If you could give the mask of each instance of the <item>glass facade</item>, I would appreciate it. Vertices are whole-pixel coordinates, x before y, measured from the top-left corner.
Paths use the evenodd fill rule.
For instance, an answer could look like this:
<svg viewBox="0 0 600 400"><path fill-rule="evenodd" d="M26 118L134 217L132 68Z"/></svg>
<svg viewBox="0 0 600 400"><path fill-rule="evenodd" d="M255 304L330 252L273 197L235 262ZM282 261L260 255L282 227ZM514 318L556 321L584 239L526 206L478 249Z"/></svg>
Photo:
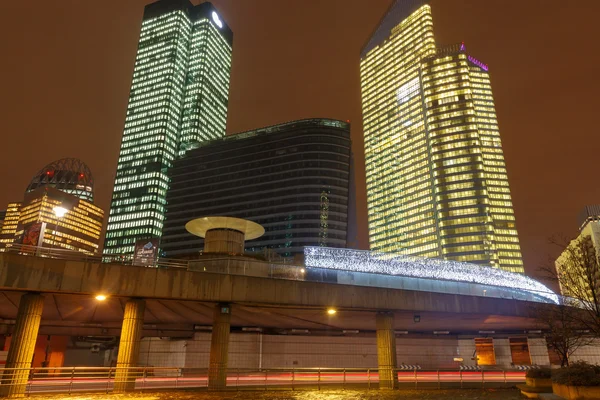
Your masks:
<svg viewBox="0 0 600 400"><path fill-rule="evenodd" d="M132 254L137 240L161 236L162 232L169 179L167 172L177 157L200 142L224 136L227 110L232 48L232 34L210 2L194 6L186 0L161 0L145 7L117 170L104 247L104 256Z"/></svg>
<svg viewBox="0 0 600 400"><path fill-rule="evenodd" d="M40 225L38 246L76 251L95 256L99 250L99 245L102 226L104 219L104 214L103 210L87 201L51 188L41 188L25 195L25 199L19 211L18 225L15 234L15 242L23 244L33 244L27 242L35 225ZM61 206L69 209L63 217L59 218L54 214L53 207Z"/></svg>
<svg viewBox="0 0 600 400"><path fill-rule="evenodd" d="M370 246L372 250L477 263L515 272L524 272L487 66L466 53L464 44L437 50L434 39L431 7L424 1L396 1L390 9L373 36L363 51L361 59L361 78L365 147Z"/></svg>
<svg viewBox="0 0 600 400"><path fill-rule="evenodd" d="M104 216L103 210L88 201L63 191L58 190L50 186L46 186L27 192L22 203L9 203L7 213L0 235L0 251L4 251L14 243L19 244L83 252L90 255L96 255L99 250L100 237ZM53 208L58 206L68 208L66 214L60 218L55 215Z"/></svg>
<svg viewBox="0 0 600 400"><path fill-rule="evenodd" d="M247 219L260 224L265 228L265 234L260 238L246 242L246 252L266 254L270 258L288 258L302 254L304 246L346 247L347 232L350 149L350 125L345 122L327 119L312 119L291 122L233 135L208 143L188 152L185 157L176 161L170 171L171 185L167 198L168 202L165 226L161 242L161 250L165 257L196 256L203 248L203 240L185 231L185 224L192 219L209 216L229 216Z"/></svg>

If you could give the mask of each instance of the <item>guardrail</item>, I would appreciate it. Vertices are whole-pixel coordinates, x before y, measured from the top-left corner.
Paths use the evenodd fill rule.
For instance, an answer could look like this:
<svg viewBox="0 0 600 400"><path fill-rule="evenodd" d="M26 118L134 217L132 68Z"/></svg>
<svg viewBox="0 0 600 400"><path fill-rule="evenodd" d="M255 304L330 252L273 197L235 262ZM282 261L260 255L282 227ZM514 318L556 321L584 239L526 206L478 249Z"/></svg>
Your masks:
<svg viewBox="0 0 600 400"><path fill-rule="evenodd" d="M252 257L237 255L225 256L217 254L209 256L205 255L197 259L188 260L161 258L157 259L150 267L187 269L192 271L282 279L341 284L347 285L434 292L538 302L547 302L543 294L532 290L522 290L518 288L513 288L464 282L409 277L398 275L382 274L309 267L281 262L260 260ZM108 262L105 257L90 255L85 253L67 250L13 244L6 248L6 252L50 258L95 263L110 262L112 264L133 265L130 257L118 257L112 256ZM573 304L572 300L559 296L560 304Z"/></svg>
<svg viewBox="0 0 600 400"><path fill-rule="evenodd" d="M378 389L378 368L304 368L282 369L232 369L227 372L227 390L311 390L334 389ZM25 390L25 394L95 392L111 393L116 384L121 382L115 380L117 367L69 367L51 368L24 369L0 368L1 381L0 386L0 394L10 385L10 378L27 370L29 375ZM525 381L525 372L512 370L489 370L473 371L451 370L402 370L397 370L399 388L459 388L511 386ZM119 372L127 370L128 382L135 378L135 390L141 391L189 389L208 389L208 370L201 368L154 367L136 367L134 368L120 368Z"/></svg>
<svg viewBox="0 0 600 400"><path fill-rule="evenodd" d="M111 264L130 265L134 265L131 257L113 257L109 260L105 257L96 255L92 255L84 252L75 251L49 247L42 247L17 244L12 244L8 247L6 247L5 252L40 257L92 263L97 263L110 262ZM160 258L154 262L152 266L170 268L187 268L188 264L187 260Z"/></svg>

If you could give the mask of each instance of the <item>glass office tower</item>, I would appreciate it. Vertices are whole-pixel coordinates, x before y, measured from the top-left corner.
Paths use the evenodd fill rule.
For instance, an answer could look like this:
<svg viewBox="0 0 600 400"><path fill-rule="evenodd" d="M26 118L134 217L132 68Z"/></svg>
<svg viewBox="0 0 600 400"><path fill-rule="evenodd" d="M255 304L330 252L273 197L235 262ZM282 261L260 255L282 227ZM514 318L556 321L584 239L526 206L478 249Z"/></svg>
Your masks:
<svg viewBox="0 0 600 400"><path fill-rule="evenodd" d="M464 44L438 49L435 44L431 9L425 0L399 0L392 5L361 53L361 76L370 244L372 250L399 252L404 254L471 262L517 272L524 272L487 66L466 53Z"/></svg>
<svg viewBox="0 0 600 400"><path fill-rule="evenodd" d="M167 192L169 185L167 173L175 158L200 142L224 136L227 110L233 34L215 8L209 2L194 6L187 0L161 0L145 7L116 176L103 254L108 258L132 254L137 241L160 236L162 232Z"/></svg>

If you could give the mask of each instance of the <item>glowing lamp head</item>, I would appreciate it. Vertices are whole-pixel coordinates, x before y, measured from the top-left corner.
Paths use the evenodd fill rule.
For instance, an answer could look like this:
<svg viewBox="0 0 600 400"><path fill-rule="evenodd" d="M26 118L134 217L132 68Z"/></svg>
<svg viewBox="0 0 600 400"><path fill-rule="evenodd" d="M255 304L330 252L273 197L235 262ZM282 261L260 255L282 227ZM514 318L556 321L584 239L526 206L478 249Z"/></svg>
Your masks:
<svg viewBox="0 0 600 400"><path fill-rule="evenodd" d="M327 311L328 314L331 315L335 315L337 312L337 310L333 308L329 308Z"/></svg>
<svg viewBox="0 0 600 400"><path fill-rule="evenodd" d="M56 217L61 218L65 216L68 211L66 208L59 206L57 206L53 208L53 212L55 213Z"/></svg>
<svg viewBox="0 0 600 400"><path fill-rule="evenodd" d="M99 301L103 301L106 300L107 297L104 295L100 294L96 296L95 295L95 299Z"/></svg>
<svg viewBox="0 0 600 400"><path fill-rule="evenodd" d="M212 13L212 18L215 24L220 28L224 27L223 26L223 24L221 20L220 19L219 15L214 11Z"/></svg>

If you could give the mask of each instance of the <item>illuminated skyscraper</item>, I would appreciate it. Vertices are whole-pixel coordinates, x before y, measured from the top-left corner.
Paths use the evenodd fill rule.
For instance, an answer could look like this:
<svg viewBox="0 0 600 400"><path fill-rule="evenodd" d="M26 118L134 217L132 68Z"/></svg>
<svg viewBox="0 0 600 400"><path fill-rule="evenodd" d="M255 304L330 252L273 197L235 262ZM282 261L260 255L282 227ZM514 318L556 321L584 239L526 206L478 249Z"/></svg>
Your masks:
<svg viewBox="0 0 600 400"><path fill-rule="evenodd" d="M187 0L161 0L145 7L134 71L108 223L104 251L105 256L133 253L136 241L160 236L162 232L167 192L169 184L167 173L175 158L201 142L225 136L233 35L214 7L209 2L194 6Z"/></svg>
<svg viewBox="0 0 600 400"><path fill-rule="evenodd" d="M48 164L34 175L28 185L22 202L8 203L4 223L0 231L0 251L9 251L13 245L25 245L34 248L46 248L77 251L90 255L95 255L99 252L101 231L104 219L104 211L93 204L94 192L94 179L88 166L79 159L65 158ZM61 216L54 210L57 206L65 210ZM15 247L14 251L21 251Z"/></svg>
<svg viewBox="0 0 600 400"><path fill-rule="evenodd" d="M21 206L21 202L12 202L8 204L5 214L2 226L0 230L0 252L5 251L7 247L11 246L15 239L15 235L19 219L19 211Z"/></svg>
<svg viewBox="0 0 600 400"><path fill-rule="evenodd" d="M104 220L104 211L91 202L52 187L41 187L32 191L27 192L23 202L19 209L19 217L15 235L15 243L36 247L76 251L90 255L98 255L101 231ZM64 207L66 211L65 215L60 217L52 210L56 207Z"/></svg>
<svg viewBox="0 0 600 400"><path fill-rule="evenodd" d="M435 44L431 9L426 0L398 0L390 8L361 53L361 76L370 244L372 250L399 252L405 254L470 262L496 267L515 272L524 272L487 66L466 53L464 44L438 49Z"/></svg>

